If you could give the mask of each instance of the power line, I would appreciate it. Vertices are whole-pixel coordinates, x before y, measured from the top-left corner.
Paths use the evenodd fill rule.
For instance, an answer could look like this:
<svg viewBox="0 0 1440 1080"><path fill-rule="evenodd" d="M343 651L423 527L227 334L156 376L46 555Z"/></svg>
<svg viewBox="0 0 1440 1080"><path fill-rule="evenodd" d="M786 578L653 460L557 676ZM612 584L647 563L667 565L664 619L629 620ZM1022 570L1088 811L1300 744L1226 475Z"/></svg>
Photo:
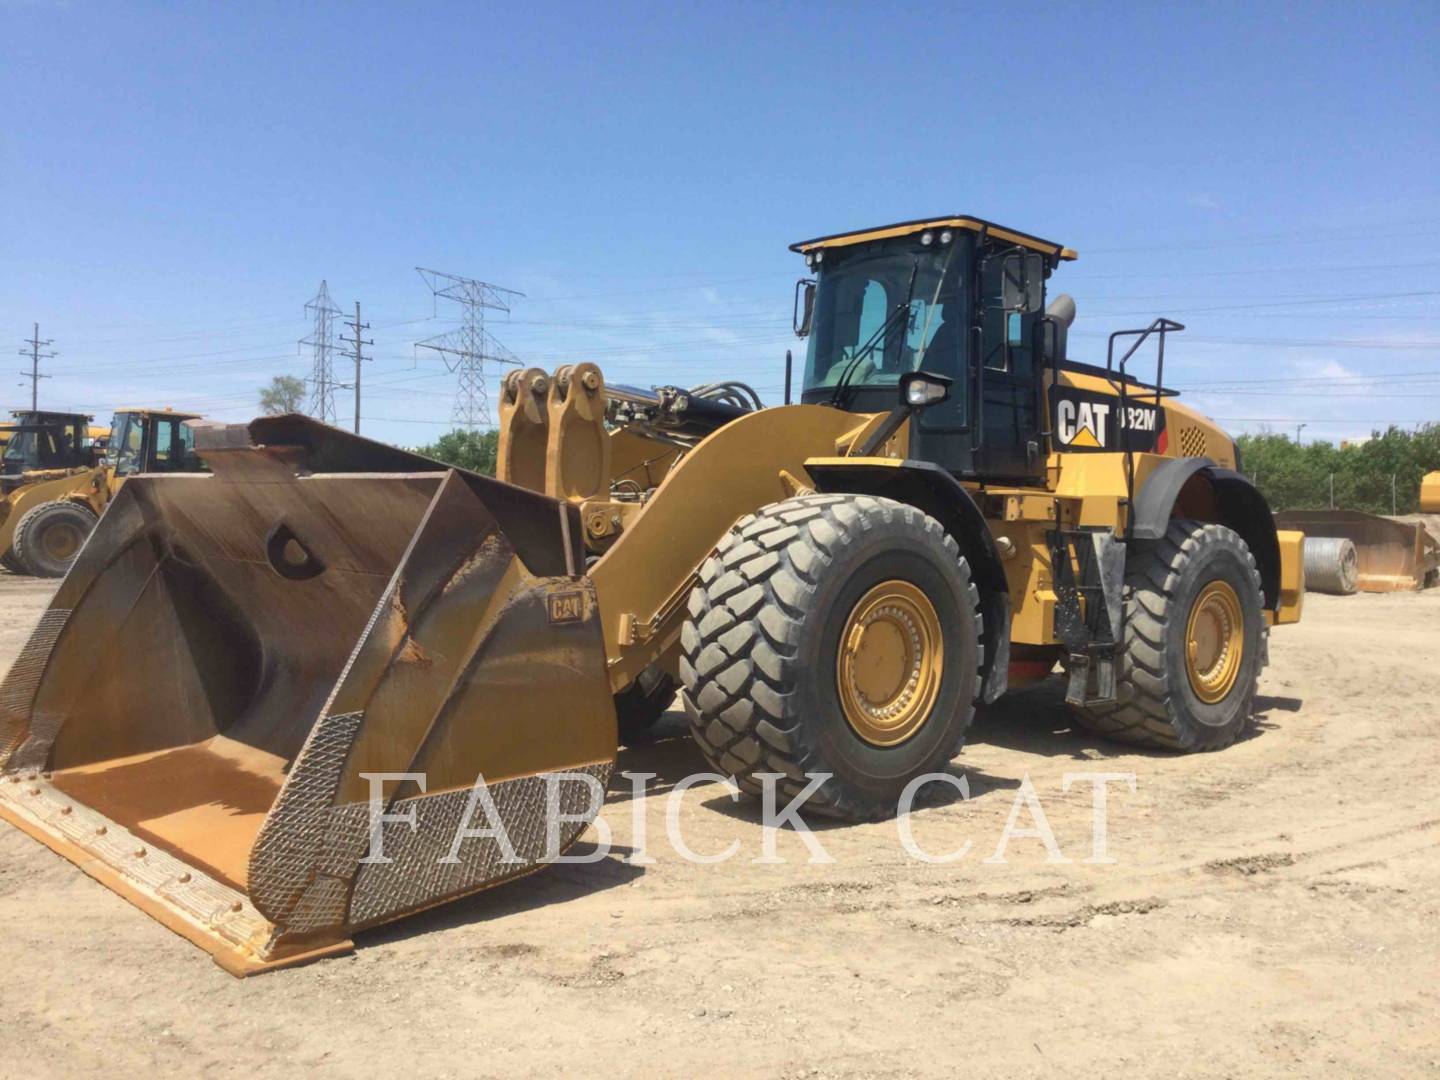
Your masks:
<svg viewBox="0 0 1440 1080"><path fill-rule="evenodd" d="M419 267L415 267L435 297L452 300L462 305L463 323L458 329L417 342L416 346L440 353L450 371L459 373L451 422L456 426L471 430L489 423L489 409L484 380L484 363L519 365L519 359L490 335L484 325L486 310L498 310L509 314L512 300L522 298L524 294L477 280Z"/></svg>
<svg viewBox="0 0 1440 1080"><path fill-rule="evenodd" d="M1253 379L1226 379L1206 381L1177 383L1176 388L1181 390L1220 389L1235 386L1251 386L1268 384L1286 386L1318 383L1335 385L1339 387L1360 386L1371 383L1383 383L1408 380L1428 380L1440 378L1440 371L1412 371L1408 372L1374 373L1368 374L1361 373L1289 378L1282 377Z"/></svg>
<svg viewBox="0 0 1440 1080"><path fill-rule="evenodd" d="M1433 350L1440 349L1440 340L1428 340L1404 342L1368 339L1276 338L1248 337L1228 337L1187 333L1176 342L1186 344L1249 345L1271 347L1335 348L1361 348L1381 350ZM1109 333L1098 331L1072 331L1069 337L1108 338Z"/></svg>
<svg viewBox="0 0 1440 1080"><path fill-rule="evenodd" d="M1198 271L1175 271L1148 269L1143 271L1117 272L1095 274L1082 267L1070 273L1088 280L1142 279L1169 278L1219 277L1305 273L1342 272L1349 274L1372 270L1393 272L1397 270L1433 268L1440 266L1440 262L1432 261L1358 265L1313 265Z"/></svg>
<svg viewBox="0 0 1440 1080"><path fill-rule="evenodd" d="M38 385L40 379L53 377L49 374L43 375L38 371L41 359L51 359L59 354L55 351L41 352L42 347L50 346L54 342L50 339L41 340L38 336L38 323L33 323L32 338L25 343L29 347L18 350L21 356L28 355L31 359L31 369L28 373L22 370L20 374L31 381L32 395L31 412L38 411Z"/></svg>

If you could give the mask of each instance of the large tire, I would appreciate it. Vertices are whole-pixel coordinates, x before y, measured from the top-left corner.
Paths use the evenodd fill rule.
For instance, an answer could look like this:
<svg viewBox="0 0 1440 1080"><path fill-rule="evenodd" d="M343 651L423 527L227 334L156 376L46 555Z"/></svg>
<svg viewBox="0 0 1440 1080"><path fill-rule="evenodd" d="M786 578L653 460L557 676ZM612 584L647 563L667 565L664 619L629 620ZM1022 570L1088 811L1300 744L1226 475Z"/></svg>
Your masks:
<svg viewBox="0 0 1440 1080"><path fill-rule="evenodd" d="M1118 740L1159 749L1187 752L1216 750L1230 745L1250 728L1258 679L1268 656L1261 581L1254 557L1239 535L1225 526L1197 521L1173 520L1162 540L1133 543L1127 562L1125 582L1125 632L1117 677L1117 702L1074 710L1082 726ZM1238 620L1220 620L1231 627L1230 644L1241 649L1231 673L1210 647L1198 662L1188 659L1191 620L1212 619L1211 608L1227 588L1240 607ZM1205 672L1218 672L1212 684L1204 681Z"/></svg>
<svg viewBox="0 0 1440 1080"><path fill-rule="evenodd" d="M812 774L831 774L804 804L803 810L851 820L873 820L895 814L899 796L911 778L940 770L958 751L973 715L982 656L979 596L957 546L937 521L912 506L870 495L804 495L770 505L739 520L701 568L682 631L681 682L692 733L710 763L752 795L763 791L759 773L782 773L777 790L787 800L802 792ZM910 727L896 729L896 741L886 746L862 737L853 721L860 661L871 622L855 623L858 614L877 610L876 621L890 616L870 598L895 587L928 600L924 637L894 635L902 660L891 697L872 700L899 703ZM923 669L917 660L926 650L905 651L921 641L942 643ZM842 706L841 664L852 664L848 702Z"/></svg>
<svg viewBox="0 0 1440 1080"><path fill-rule="evenodd" d="M51 501L31 509L21 518L14 533L13 550L16 559L33 576L55 578L64 576L95 525L97 517L88 507L69 501Z"/></svg>
<svg viewBox="0 0 1440 1080"><path fill-rule="evenodd" d="M668 673L653 665L644 670L629 687L614 696L620 745L629 745L642 739L672 705L676 694L676 683Z"/></svg>

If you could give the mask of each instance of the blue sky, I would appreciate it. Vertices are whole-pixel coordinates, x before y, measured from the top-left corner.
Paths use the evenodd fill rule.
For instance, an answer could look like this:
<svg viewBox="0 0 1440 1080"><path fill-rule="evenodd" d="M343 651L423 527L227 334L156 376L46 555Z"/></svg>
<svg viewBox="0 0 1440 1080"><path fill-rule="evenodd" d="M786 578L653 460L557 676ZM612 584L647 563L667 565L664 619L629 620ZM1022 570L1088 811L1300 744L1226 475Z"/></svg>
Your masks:
<svg viewBox="0 0 1440 1080"><path fill-rule="evenodd" d="M1167 352L1167 378L1234 432L1308 422L1305 438L1362 435L1375 423L1440 419L1440 4L799 5L139 4L0 0L0 329L17 350L36 319L61 355L47 364L41 403L107 413L118 403L172 404L239 421L255 413L256 388L275 374L309 374L304 305L324 278L341 308L360 300L376 344L366 371L365 432L412 445L448 428L455 378L413 342L456 325L413 270L417 264L484 279L527 294L489 328L527 364L597 360L613 381L684 384L737 376L778 397L794 279L803 268L786 243L820 233L960 210L1070 244L1082 255L1051 282L1079 302L1071 356L1103 360L1104 334L1168 313L1190 327ZM18 373L1 402L29 401Z"/></svg>

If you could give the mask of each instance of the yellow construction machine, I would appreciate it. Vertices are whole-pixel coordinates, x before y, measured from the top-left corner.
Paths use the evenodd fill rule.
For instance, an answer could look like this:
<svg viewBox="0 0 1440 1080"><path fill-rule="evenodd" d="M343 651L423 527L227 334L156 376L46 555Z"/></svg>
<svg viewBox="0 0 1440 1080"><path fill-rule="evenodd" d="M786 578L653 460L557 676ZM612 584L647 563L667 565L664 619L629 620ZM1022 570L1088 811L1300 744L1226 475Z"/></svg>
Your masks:
<svg viewBox="0 0 1440 1080"><path fill-rule="evenodd" d="M17 410L12 413L13 421L6 425L4 454L0 456L0 565L14 573L30 573L14 549L13 542L16 522L31 508L59 493L89 488L97 457L89 414L31 410Z"/></svg>
<svg viewBox="0 0 1440 1080"><path fill-rule="evenodd" d="M1266 501L1238 471L1233 440L1163 387L1164 341L1183 327L1165 319L1113 334L1102 365L1068 359L1069 297L1045 304L1046 279L1075 254L1060 245L963 215L823 237L794 245L813 273L796 285L796 331L809 340L797 403L767 408L741 383L638 388L609 385L594 364L515 371L504 381L497 480L474 475L292 415L237 425L191 422L208 475L136 476L114 499L0 690L0 813L243 974L343 949L351 933L535 870L572 844L595 815L616 756L617 718L632 738L680 695L699 750L747 793L807 794L806 811L852 820L893 815L903 789L956 755L977 705L1060 668L1077 723L1122 740L1174 751L1218 750L1247 732L1270 627L1300 618L1302 535L1277 531ZM1157 370L1148 382L1134 368L1154 349Z"/></svg>
<svg viewBox="0 0 1440 1080"><path fill-rule="evenodd" d="M165 409L124 408L116 412L109 430L88 424L91 417L79 414L43 414L43 419L22 420L5 453L0 518L0 561L13 572L42 577L61 577L66 573L115 491L132 474L194 471L201 467L193 449L193 434L184 423L197 415ZM93 444L98 434L105 440L103 458Z"/></svg>
<svg viewBox="0 0 1440 1080"><path fill-rule="evenodd" d="M1426 474L1422 479L1419 497L1419 509L1421 513L1440 514L1440 471L1434 471Z"/></svg>

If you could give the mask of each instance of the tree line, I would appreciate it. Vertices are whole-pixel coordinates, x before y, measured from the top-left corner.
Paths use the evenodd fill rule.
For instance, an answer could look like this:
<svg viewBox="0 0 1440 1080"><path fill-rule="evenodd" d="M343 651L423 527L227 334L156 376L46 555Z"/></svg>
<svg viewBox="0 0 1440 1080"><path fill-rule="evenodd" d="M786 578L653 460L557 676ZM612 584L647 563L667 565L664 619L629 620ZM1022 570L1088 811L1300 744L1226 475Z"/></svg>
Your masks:
<svg viewBox="0 0 1440 1080"><path fill-rule="evenodd" d="M1284 433L1268 432L1238 436L1242 471L1254 481L1275 510L1328 508L1332 506L1381 514L1417 512L1420 481L1426 472L1440 470L1440 423L1428 423L1413 431L1392 426L1383 432L1375 431L1368 441L1339 446L1326 442L1298 443ZM1392 512L1392 476L1394 480L1394 499Z"/></svg>
<svg viewBox="0 0 1440 1080"><path fill-rule="evenodd" d="M1339 508L1378 513L1414 513L1418 508L1418 493L1422 475L1440 469L1440 423L1428 423L1413 431L1392 426L1365 441L1338 446L1321 440L1303 444L1280 432L1239 435L1241 470L1255 482L1274 510ZM455 429L416 451L434 459L489 476L495 475L498 432ZM303 409L305 383L300 379L281 375L260 392L261 410L269 415Z"/></svg>

